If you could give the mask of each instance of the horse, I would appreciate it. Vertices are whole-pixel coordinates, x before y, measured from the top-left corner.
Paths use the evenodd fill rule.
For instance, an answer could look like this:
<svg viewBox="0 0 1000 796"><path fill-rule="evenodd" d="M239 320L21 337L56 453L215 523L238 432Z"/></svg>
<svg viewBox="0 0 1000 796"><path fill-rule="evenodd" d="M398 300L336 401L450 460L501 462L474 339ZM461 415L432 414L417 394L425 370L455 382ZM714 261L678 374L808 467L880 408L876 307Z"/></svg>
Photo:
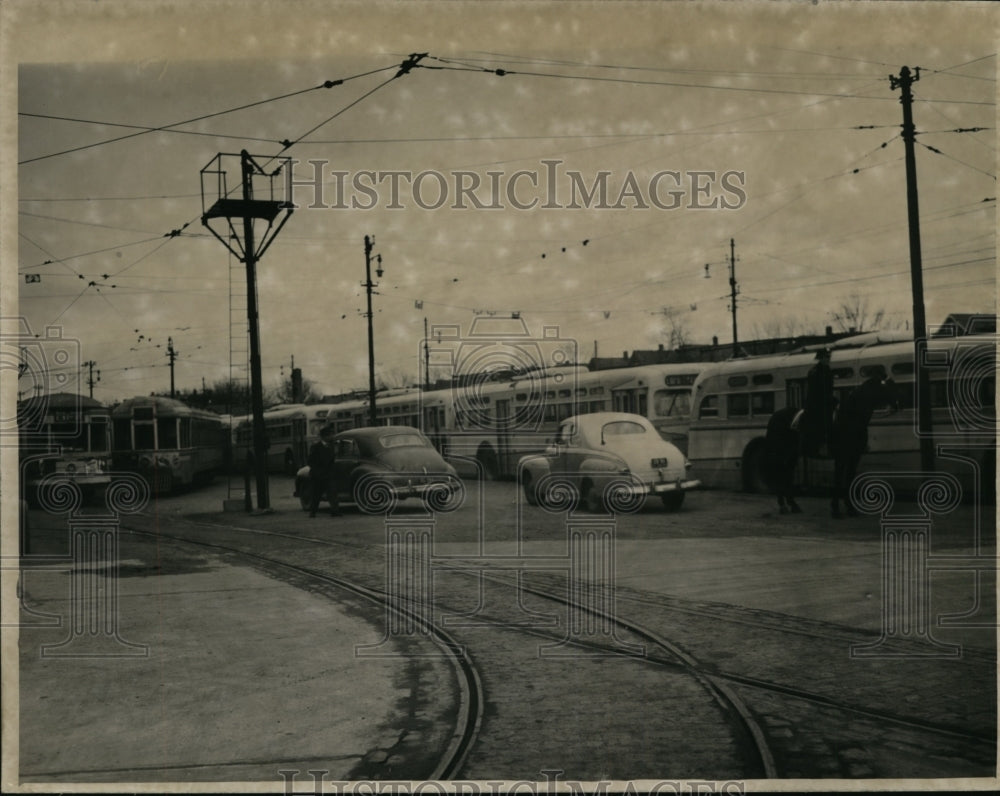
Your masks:
<svg viewBox="0 0 1000 796"><path fill-rule="evenodd" d="M829 449L834 461L834 483L831 501L831 515L835 518L841 517L839 504L842 499L849 515L857 515L847 499L847 489L855 477L860 459L867 447L869 422L876 409L888 406L894 411L898 409L895 383L882 372L869 378L850 393L838 407L833 421ZM767 425L762 463L762 476L777 499L780 513L798 513L802 511L795 500L794 473L799 457L804 455L803 447L804 435L800 429L816 418L809 418L805 410L794 407L787 407L774 412Z"/></svg>
<svg viewBox="0 0 1000 796"><path fill-rule="evenodd" d="M889 407L892 412L900 410L895 382L884 377L884 373L870 377L849 394L837 409L833 423L830 444L830 449L834 459L834 481L831 499L831 517L841 518L839 504L842 499L848 516L857 516L858 512L848 500L848 488L855 478L860 460L868 445L868 429L872 416L877 409Z"/></svg>
<svg viewBox="0 0 1000 796"><path fill-rule="evenodd" d="M773 413L767 424L761 472L764 480L777 499L780 513L785 514L789 512L800 513L801 509L795 500L794 472L799 456L802 455L803 439L800 428L805 411L796 407L786 407Z"/></svg>

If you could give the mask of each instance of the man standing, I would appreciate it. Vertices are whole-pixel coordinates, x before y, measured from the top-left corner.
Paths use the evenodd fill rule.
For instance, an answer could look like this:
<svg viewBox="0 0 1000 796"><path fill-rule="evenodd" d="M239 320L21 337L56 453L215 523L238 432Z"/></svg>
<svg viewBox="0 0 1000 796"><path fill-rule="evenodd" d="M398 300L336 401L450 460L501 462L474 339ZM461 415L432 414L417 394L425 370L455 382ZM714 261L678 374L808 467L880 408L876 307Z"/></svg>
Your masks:
<svg viewBox="0 0 1000 796"><path fill-rule="evenodd" d="M832 428L834 410L836 403L833 374L830 365L830 351L824 348L817 352L815 365L811 368L807 376L805 401L804 455L813 457L823 455L823 447L829 445Z"/></svg>
<svg viewBox="0 0 1000 796"><path fill-rule="evenodd" d="M311 447L308 456L308 464L310 469L311 497L309 516L314 518L320 502L325 493L330 505L330 512L332 516L340 516L338 502L335 465L335 453L333 445L334 427L325 425L320 432L320 440Z"/></svg>

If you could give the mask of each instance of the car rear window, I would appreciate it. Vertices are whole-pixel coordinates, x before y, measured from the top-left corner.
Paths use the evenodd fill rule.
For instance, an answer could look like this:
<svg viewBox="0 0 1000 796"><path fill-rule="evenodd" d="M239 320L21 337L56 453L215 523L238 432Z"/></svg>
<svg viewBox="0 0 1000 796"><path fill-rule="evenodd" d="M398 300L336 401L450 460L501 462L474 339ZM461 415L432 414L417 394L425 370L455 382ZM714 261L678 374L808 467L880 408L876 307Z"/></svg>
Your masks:
<svg viewBox="0 0 1000 796"><path fill-rule="evenodd" d="M603 427L602 432L604 436L635 434L642 434L646 433L646 428L641 424L630 421L616 421L607 423Z"/></svg>
<svg viewBox="0 0 1000 796"><path fill-rule="evenodd" d="M426 446L426 443L422 437L416 434L392 434L380 438L381 445L385 448L391 448L409 446Z"/></svg>

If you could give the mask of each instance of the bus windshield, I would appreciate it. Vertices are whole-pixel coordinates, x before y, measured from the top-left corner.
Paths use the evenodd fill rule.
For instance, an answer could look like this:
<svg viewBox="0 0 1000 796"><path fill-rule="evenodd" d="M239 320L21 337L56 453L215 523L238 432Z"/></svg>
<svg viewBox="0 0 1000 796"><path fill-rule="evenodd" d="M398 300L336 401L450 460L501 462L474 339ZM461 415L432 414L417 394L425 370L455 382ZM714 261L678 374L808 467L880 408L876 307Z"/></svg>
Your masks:
<svg viewBox="0 0 1000 796"><path fill-rule="evenodd" d="M654 414L659 417L686 418L690 416L691 410L691 393L689 388L682 390L657 390L654 396Z"/></svg>

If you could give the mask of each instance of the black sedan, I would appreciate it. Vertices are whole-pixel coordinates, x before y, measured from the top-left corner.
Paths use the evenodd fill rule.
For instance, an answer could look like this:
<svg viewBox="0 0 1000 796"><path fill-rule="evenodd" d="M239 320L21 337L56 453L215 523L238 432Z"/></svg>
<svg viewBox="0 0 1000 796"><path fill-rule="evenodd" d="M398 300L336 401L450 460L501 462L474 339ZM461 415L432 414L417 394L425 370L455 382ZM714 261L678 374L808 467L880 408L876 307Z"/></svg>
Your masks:
<svg viewBox="0 0 1000 796"><path fill-rule="evenodd" d="M338 496L341 503L354 503L367 513L383 513L390 510L397 501L412 497L421 498L431 510L451 510L464 493L462 483L453 467L445 461L421 431L408 426L378 426L352 429L338 433L333 439ZM310 507L313 486L307 465L298 471L295 478L295 492L304 510Z"/></svg>

